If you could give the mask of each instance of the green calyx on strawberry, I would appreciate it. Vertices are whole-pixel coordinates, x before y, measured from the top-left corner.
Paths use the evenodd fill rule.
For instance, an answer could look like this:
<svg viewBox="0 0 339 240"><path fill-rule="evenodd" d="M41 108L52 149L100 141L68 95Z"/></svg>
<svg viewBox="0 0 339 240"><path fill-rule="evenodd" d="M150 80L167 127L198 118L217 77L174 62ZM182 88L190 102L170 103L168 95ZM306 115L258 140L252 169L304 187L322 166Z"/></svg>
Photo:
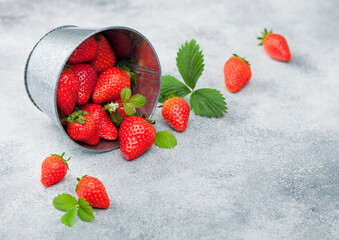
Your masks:
<svg viewBox="0 0 339 240"><path fill-rule="evenodd" d="M66 64L63 69L64 70L69 72L71 68L71 65L67 64Z"/></svg>
<svg viewBox="0 0 339 240"><path fill-rule="evenodd" d="M251 64L243 57L238 56L237 54L233 54L233 56L239 59L244 62L250 66Z"/></svg>
<svg viewBox="0 0 339 240"><path fill-rule="evenodd" d="M265 39L268 35L272 33L272 30L268 31L267 31L266 27L262 33L262 36L256 38L259 40L261 40L261 42L257 45L263 45L263 43Z"/></svg>
<svg viewBox="0 0 339 240"><path fill-rule="evenodd" d="M135 63L129 60L123 60L118 63L117 62L117 67L126 72L127 72L130 78L131 84L131 86L137 87L137 84L136 79L142 74L137 73L134 68Z"/></svg>
<svg viewBox="0 0 339 240"><path fill-rule="evenodd" d="M97 41L101 41L102 39L103 38L99 35L95 35L95 40Z"/></svg>
<svg viewBox="0 0 339 240"><path fill-rule="evenodd" d="M79 186L80 182L83 178L87 177L89 175L84 175L84 176L80 178L76 178L76 179L78 182L76 186L75 191L76 192Z"/></svg>
<svg viewBox="0 0 339 240"><path fill-rule="evenodd" d="M78 198L78 200L73 196L69 194L63 193L54 198L52 202L54 207L59 210L66 212L62 217L60 222L69 227L73 226L72 225L74 220L74 216L77 214L81 220L85 222L89 222L95 219L92 208L88 202L83 198Z"/></svg>
<svg viewBox="0 0 339 240"><path fill-rule="evenodd" d="M64 158L65 153L64 151L61 155L55 154L51 154L51 156L54 156L59 158L66 164L68 171L69 169L69 167L67 162L72 158L70 157L67 159Z"/></svg>
<svg viewBox="0 0 339 240"><path fill-rule="evenodd" d="M63 115L61 115L63 118L62 121L73 122L77 122L81 124L85 123L86 121L84 117L82 116L88 114L88 112L80 109L79 108L75 108L75 111L70 115L66 118L64 118Z"/></svg>
<svg viewBox="0 0 339 240"><path fill-rule="evenodd" d="M184 82L185 83L170 75L162 76L161 92L159 101L163 103L172 94L178 97L182 98L190 94L190 107L195 113L197 115L208 117L221 117L227 110L225 99L219 90L209 88L195 89L198 80L202 74L204 69L204 58L199 46L194 39L189 42L185 42L177 52L176 64L179 72Z"/></svg>
<svg viewBox="0 0 339 240"><path fill-rule="evenodd" d="M153 125L157 124L156 123L156 121L154 120L148 119L145 114L142 114L141 116L137 113L133 115L135 116L139 116L146 120L147 122Z"/></svg>

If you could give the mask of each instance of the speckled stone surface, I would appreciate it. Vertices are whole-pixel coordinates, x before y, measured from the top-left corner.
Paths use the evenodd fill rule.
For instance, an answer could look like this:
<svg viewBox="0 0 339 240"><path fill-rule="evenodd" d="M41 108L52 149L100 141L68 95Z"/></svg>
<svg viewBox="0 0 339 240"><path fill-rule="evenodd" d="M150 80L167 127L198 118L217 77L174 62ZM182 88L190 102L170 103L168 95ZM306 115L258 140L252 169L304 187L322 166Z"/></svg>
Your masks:
<svg viewBox="0 0 339 240"><path fill-rule="evenodd" d="M12 1L0 0L0 7L0 110L1 114L0 141L0 239L267 239L338 239L339 171L339 33L338 1L246 1L104 1ZM205 56L205 71L197 86L218 88L226 97L229 111L224 117L217 119L200 118L191 113L188 129L182 133L175 133L179 144L173 151L153 147L134 162L123 161L119 150L102 154L86 153L65 142L63 134L49 118L34 107L25 93L23 74L27 56L38 39L54 27L68 24L89 27L101 27L119 25L131 27L143 33L152 43L158 53L164 74L178 75L175 64L176 51L184 41L195 38L200 44ZM86 174L95 176L105 183L112 205L108 210L94 210L96 219L89 224L76 219L72 228L67 228L59 222L63 213L53 208L51 201L59 193L74 193L76 178ZM251 64L253 75L248 85L237 94L227 93L223 80L223 64L233 52L247 58ZM256 36L264 27L272 28L286 37L292 53L292 60L288 64L271 60L257 44ZM40 164L48 154L64 152L72 156L69 172L63 181L49 188L44 188L40 182ZM168 129L158 109L153 116L158 130Z"/></svg>

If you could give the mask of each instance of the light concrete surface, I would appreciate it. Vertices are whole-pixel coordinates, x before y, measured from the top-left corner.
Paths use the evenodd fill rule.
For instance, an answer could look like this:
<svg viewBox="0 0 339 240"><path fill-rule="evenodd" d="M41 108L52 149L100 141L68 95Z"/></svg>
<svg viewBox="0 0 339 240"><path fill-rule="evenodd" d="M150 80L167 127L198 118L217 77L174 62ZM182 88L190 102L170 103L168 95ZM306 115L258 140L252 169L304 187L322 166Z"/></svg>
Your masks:
<svg viewBox="0 0 339 240"><path fill-rule="evenodd" d="M0 239L261 239L339 239L338 211L339 111L339 2L335 0L323 1L310 0L306 1L230 1L58 1L0 0L0 7L0 122ZM54 27L70 24L86 27L127 26L140 31L152 42L160 58L163 73L179 77L175 64L176 52L182 43L193 38L200 44L205 56L205 71L197 86L218 88L225 96L229 110L224 117L217 119L202 118L191 113L188 129L182 133L175 133L179 145L173 150L164 150L154 146L135 161L128 162L123 159L119 150L100 154L86 153L69 144L55 124L34 107L25 93L23 74L27 56L38 39ZM76 178L86 174L97 177L106 185L112 206L106 210L93 210L96 218L92 223L83 223L78 218L70 229L60 223L62 212L54 209L50 201L61 192L75 194ZM253 75L249 83L238 94L231 94L225 89L223 77L223 64L233 52L246 57L251 64ZM256 38L264 27L272 28L286 37L292 53L292 62L284 63L270 59L259 46ZM51 153L60 153L64 151L71 157L69 174L58 184L45 189L40 182L40 168L42 160ZM158 109L154 116L157 130L169 130Z"/></svg>

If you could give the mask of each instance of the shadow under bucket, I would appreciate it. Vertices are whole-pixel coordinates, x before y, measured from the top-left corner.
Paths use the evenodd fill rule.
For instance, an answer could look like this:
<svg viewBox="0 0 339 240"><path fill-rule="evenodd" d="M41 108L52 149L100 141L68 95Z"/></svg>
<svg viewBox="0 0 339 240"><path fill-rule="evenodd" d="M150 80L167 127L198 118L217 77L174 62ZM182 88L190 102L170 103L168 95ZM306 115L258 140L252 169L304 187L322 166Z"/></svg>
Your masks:
<svg viewBox="0 0 339 240"><path fill-rule="evenodd" d="M156 52L148 40L140 33L132 29L125 27L89 28L82 28L75 26L62 26L52 30L39 40L31 52L26 63L25 74L25 82L26 90L31 100L36 107L43 112L48 115L51 120L58 125L68 139L81 148L91 151L100 152L107 151L119 148L119 140L112 141L101 139L97 145L91 146L71 139L62 125L59 119L56 98L57 89L61 73L69 57L76 48L84 41L88 38L98 33L103 34L109 42L114 52L116 52L117 58L126 58L125 54L115 50L116 45L130 45L131 49L129 58L136 63L135 70L141 75L136 79L137 87L132 87L133 94L138 93L146 97L147 101L144 107L138 111L150 118L156 108L160 92L161 82L161 67Z"/></svg>

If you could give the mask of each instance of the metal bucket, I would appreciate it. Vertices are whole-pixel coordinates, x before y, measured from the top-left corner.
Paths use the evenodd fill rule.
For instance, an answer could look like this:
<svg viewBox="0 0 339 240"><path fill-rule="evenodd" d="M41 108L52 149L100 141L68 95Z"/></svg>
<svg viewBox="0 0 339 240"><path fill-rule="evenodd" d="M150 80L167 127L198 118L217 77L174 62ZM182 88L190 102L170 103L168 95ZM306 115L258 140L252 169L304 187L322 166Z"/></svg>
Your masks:
<svg viewBox="0 0 339 240"><path fill-rule="evenodd" d="M85 40L91 36L100 33L106 37L114 50L114 44L120 41L125 41L119 44L126 44L126 42L131 45L131 49L129 58L136 62L136 71L142 75L137 78L137 87L132 87L132 92L141 94L145 96L147 100L146 105L140 109L140 113L145 115L150 118L156 108L160 92L161 80L161 67L156 53L150 42L140 33L132 29L125 27L87 28L82 28L75 26L62 26L52 30L39 40L31 52L26 63L25 74L25 84L28 95L35 106L44 113L48 115L51 120L60 127L66 138L81 148L92 151L99 152L107 151L119 148L119 140L111 141L101 139L97 145L91 146L71 139L62 125L59 119L56 100L56 96L59 79L63 68L72 52ZM120 38L121 35L125 35L124 38ZM126 36L128 37L129 41L126 41Z"/></svg>

